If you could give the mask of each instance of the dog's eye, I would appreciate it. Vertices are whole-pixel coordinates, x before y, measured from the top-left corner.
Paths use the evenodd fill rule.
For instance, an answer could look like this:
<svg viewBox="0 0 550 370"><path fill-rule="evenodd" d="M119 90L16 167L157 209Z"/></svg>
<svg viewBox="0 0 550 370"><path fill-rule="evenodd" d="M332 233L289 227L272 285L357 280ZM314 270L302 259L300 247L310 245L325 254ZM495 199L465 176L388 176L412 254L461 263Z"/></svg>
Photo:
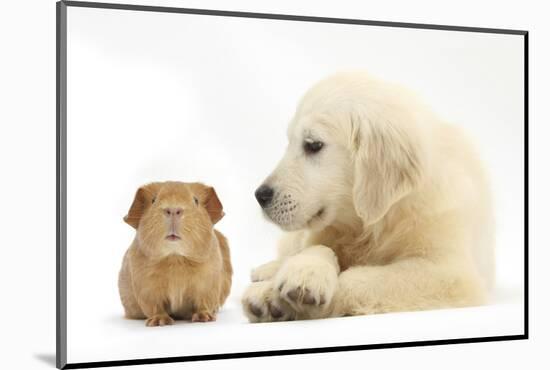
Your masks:
<svg viewBox="0 0 550 370"><path fill-rule="evenodd" d="M198 205L199 201L198 203L198 198L194 196L193 198L195 205Z"/></svg>
<svg viewBox="0 0 550 370"><path fill-rule="evenodd" d="M156 197L153 197L151 203L154 204L156 200Z"/></svg>
<svg viewBox="0 0 550 370"><path fill-rule="evenodd" d="M323 147L323 142L310 140L305 140L303 146L304 150L306 154L314 154L320 151Z"/></svg>

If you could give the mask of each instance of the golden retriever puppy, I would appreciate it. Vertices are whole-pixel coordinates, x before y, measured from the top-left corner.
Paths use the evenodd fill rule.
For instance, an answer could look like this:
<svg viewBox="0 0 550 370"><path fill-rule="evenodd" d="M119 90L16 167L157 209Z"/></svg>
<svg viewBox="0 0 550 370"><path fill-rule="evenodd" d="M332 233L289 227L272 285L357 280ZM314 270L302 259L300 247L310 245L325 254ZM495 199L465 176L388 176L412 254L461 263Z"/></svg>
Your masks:
<svg viewBox="0 0 550 370"><path fill-rule="evenodd" d="M313 86L302 99L288 128L288 147L281 161L255 193L266 217L287 232L279 244L279 258L252 271L252 283L242 297L244 311L251 322L305 319L466 306L483 304L493 281L493 252L494 244L491 197L487 176L476 152L462 130L439 119L410 92L398 86L378 80L364 73L342 73L330 77Z"/></svg>

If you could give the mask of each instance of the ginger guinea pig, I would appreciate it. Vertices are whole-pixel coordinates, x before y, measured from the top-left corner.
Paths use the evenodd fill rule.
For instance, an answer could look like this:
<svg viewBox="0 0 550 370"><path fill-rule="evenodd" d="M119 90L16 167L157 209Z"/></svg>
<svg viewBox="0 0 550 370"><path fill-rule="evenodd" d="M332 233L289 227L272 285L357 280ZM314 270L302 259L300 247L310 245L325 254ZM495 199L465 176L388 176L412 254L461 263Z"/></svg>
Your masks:
<svg viewBox="0 0 550 370"><path fill-rule="evenodd" d="M213 188L199 183L157 182L140 187L137 191L133 202L124 221L136 229L135 239L125 254L119 276L119 291L126 318L135 319L146 319L146 326L160 326L173 324L175 318L202 322L215 320L217 311L228 296L231 287L232 269L228 244L226 238L213 227L224 215L223 208Z"/></svg>

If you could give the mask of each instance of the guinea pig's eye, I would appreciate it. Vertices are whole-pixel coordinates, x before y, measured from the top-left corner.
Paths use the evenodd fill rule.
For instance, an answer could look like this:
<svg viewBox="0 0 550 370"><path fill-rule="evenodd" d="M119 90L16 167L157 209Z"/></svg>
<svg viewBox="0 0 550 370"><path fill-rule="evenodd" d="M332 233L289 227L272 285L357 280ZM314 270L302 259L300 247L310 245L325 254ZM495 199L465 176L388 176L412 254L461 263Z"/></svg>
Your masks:
<svg viewBox="0 0 550 370"><path fill-rule="evenodd" d="M194 196L193 198L195 205L198 205L199 201L198 203L198 198Z"/></svg>
<svg viewBox="0 0 550 370"><path fill-rule="evenodd" d="M314 140L312 139L306 139L303 144L303 148L306 154L313 154L317 153L323 148L324 144L323 142Z"/></svg>

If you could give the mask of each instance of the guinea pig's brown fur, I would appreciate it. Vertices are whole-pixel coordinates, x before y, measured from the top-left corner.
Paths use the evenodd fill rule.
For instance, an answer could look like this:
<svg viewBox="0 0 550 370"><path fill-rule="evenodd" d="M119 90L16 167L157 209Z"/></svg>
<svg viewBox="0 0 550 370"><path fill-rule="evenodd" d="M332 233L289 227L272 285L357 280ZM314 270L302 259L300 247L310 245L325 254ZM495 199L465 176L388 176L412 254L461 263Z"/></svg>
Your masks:
<svg viewBox="0 0 550 370"><path fill-rule="evenodd" d="M218 198L214 189L199 183L157 182L140 187L124 221L136 229L135 239L125 254L119 276L119 290L126 317L133 319L146 319L146 326L160 326L172 324L176 318L196 321L213 321L216 317L216 313L227 297L231 288L232 269L228 244L226 238L213 227L224 215L222 205Z"/></svg>

